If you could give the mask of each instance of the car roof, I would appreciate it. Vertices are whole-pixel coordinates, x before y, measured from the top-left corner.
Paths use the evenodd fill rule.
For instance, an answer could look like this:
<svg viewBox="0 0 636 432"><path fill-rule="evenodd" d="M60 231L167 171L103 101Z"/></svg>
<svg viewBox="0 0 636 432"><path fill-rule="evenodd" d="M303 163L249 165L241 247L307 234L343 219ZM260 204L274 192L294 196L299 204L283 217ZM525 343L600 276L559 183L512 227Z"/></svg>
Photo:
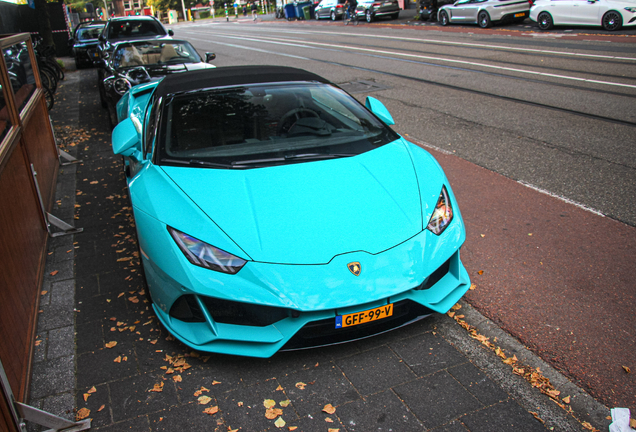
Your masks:
<svg viewBox="0 0 636 432"><path fill-rule="evenodd" d="M300 69L281 66L225 66L212 69L169 75L161 81L156 90L156 96L161 97L178 93L210 88L264 83L287 82L313 82L330 83L329 81L313 73Z"/></svg>
<svg viewBox="0 0 636 432"><path fill-rule="evenodd" d="M109 22L113 21L132 20L156 20L156 18L152 16L142 15L132 15L130 16L118 17L114 17L109 19Z"/></svg>

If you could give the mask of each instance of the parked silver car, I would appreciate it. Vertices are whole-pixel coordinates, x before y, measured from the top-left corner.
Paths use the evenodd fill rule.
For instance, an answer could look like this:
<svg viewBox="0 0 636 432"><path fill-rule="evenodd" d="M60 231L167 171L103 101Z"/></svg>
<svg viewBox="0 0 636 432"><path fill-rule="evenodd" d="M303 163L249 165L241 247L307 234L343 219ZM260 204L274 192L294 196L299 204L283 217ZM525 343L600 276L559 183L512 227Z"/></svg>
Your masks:
<svg viewBox="0 0 636 432"><path fill-rule="evenodd" d="M328 18L334 21L343 17L345 10L345 0L323 0L315 7L315 19L318 20L324 18Z"/></svg>
<svg viewBox="0 0 636 432"><path fill-rule="evenodd" d="M446 5L441 7L438 13L438 19L441 24L445 26L451 23L458 23L477 24L483 28L487 28L491 26L493 22L522 21L529 16L529 12L532 2L528 0L460 0L452 4Z"/></svg>
<svg viewBox="0 0 636 432"><path fill-rule="evenodd" d="M398 19L400 8L397 0L359 0L356 10L356 15L359 17L364 17L369 23L380 17L389 17L392 19Z"/></svg>

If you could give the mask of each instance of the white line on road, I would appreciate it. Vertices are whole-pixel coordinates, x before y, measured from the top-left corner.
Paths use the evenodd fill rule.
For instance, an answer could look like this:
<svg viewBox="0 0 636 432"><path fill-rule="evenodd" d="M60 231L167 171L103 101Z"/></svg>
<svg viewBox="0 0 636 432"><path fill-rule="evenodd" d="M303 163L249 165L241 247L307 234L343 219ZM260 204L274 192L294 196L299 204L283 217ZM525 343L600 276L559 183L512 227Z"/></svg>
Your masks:
<svg viewBox="0 0 636 432"><path fill-rule="evenodd" d="M311 45L323 48L326 47L363 52L367 52L375 54L382 54L433 61L470 66L537 76L547 77L580 82L630 88L636 89L636 85L607 81L596 80L564 75L541 72L528 69L513 68L469 61L443 58L418 54L401 53L394 51L388 51L358 47L318 42L272 38L247 38L244 36L236 36L218 33L214 33L213 37L221 37L267 43L306 48L312 48Z"/></svg>

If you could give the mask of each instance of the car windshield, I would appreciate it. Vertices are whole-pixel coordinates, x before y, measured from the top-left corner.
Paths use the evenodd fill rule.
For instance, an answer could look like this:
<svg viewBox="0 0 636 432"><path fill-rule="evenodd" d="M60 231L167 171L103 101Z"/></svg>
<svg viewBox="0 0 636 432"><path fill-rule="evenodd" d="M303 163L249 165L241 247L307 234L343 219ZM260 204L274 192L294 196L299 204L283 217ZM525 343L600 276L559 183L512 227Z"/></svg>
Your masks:
<svg viewBox="0 0 636 432"><path fill-rule="evenodd" d="M108 31L108 39L112 40L117 39L126 39L143 37L162 36L167 34L161 25L153 20L149 19L150 20L126 20L111 22Z"/></svg>
<svg viewBox="0 0 636 432"><path fill-rule="evenodd" d="M202 61L195 49L188 42L172 41L160 42L146 41L135 43L129 43L118 45L113 55L113 67L119 68L187 63L197 63Z"/></svg>
<svg viewBox="0 0 636 432"><path fill-rule="evenodd" d="M158 163L172 165L188 165L228 168L248 168L356 155L376 148L395 140L400 137L371 114L358 102L342 90L327 84L302 82L250 85L195 92L174 97L165 104L158 151Z"/></svg>
<svg viewBox="0 0 636 432"><path fill-rule="evenodd" d="M89 40L98 39L99 36L103 28L103 26L99 26L101 27L92 27L79 29L77 35L77 40L82 41Z"/></svg>

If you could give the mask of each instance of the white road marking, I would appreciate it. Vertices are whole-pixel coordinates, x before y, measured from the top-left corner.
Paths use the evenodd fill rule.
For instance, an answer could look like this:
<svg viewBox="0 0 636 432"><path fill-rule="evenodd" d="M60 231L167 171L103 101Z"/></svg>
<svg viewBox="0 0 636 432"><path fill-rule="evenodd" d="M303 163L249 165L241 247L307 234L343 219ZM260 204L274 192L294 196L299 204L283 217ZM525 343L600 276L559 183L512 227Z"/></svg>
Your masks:
<svg viewBox="0 0 636 432"><path fill-rule="evenodd" d="M558 199L562 201L575 206L599 216L604 217L606 216L601 212L577 202L564 197L553 193L535 186L529 183L522 181L516 181L520 184L536 191Z"/></svg>
<svg viewBox="0 0 636 432"><path fill-rule="evenodd" d="M607 81L603 81L583 78L572 76L548 73L525 69L507 67L469 61L443 58L418 54L413 54L358 47L307 41L272 38L265 39L256 37L248 38L244 36L236 36L218 33L214 33L213 37L221 37L273 44L286 45L296 47L311 48L315 46L322 48L326 47L363 52L367 52L375 54L382 54L433 61L477 67L509 72L567 80L588 83L629 88L636 89L636 85Z"/></svg>
<svg viewBox="0 0 636 432"><path fill-rule="evenodd" d="M547 50L539 49L515 47L476 43L449 41L432 39L418 38L408 38L395 36L379 35L360 33L331 32L327 33L318 31L276 31L276 29L269 28L266 30L272 30L277 33L303 34L336 35L350 37L361 37L402 41L407 40L414 42L428 43L481 48L510 51L557 55L612 60L636 61L636 57L625 57L604 55L580 53L564 51ZM265 30L262 27L258 30ZM545 34L538 33L540 36ZM571 35L563 35L569 37Z"/></svg>

